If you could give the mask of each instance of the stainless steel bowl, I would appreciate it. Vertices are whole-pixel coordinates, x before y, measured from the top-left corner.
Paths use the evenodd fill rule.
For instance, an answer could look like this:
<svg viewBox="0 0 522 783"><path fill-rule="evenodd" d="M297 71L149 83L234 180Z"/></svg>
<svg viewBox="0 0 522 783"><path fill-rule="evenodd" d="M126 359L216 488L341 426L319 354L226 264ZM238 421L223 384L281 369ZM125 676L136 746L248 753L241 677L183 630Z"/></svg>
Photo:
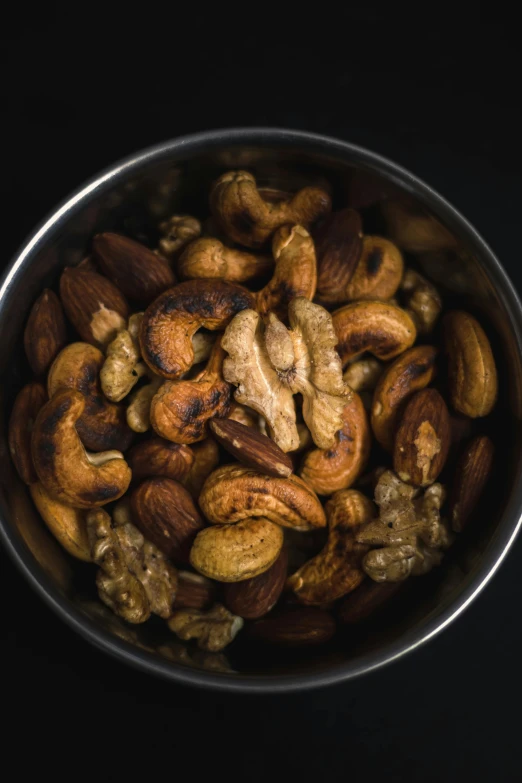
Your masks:
<svg viewBox="0 0 522 783"><path fill-rule="evenodd" d="M121 623L95 599L91 566L74 562L61 550L36 515L25 487L20 484L10 463L5 437L1 439L0 532L5 547L33 588L67 623L93 644L117 658L146 671L174 681L225 690L267 692L300 690L356 678L415 650L455 620L492 578L513 542L520 525L522 510L520 418L522 411L522 311L515 290L497 259L473 227L443 198L410 173L382 157L354 145L308 133L270 129L240 129L197 134L162 144L116 164L73 194L31 236L10 264L0 289L0 365L5 423L13 400L27 374L22 343L23 327L29 308L42 287L55 283L63 266L77 264L86 254L92 234L106 229L123 230L138 238L153 239L159 219L177 210L204 216L209 182L229 167L251 169L262 183L290 188L324 177L332 184L335 203L342 206L355 197L366 200L365 219L371 230L379 231L380 211L375 202L392 188L396 197L412 199L451 232L459 251L422 254L416 258L454 304L462 304L480 314L492 337L500 373L501 396L494 416L488 424L503 441L496 460L497 474L471 530L462 535L441 566L423 579L415 580L415 588L377 621L343 635L326 648L304 653L259 655L245 644L237 643L229 656L204 656L165 635L163 624L132 628Z"/></svg>

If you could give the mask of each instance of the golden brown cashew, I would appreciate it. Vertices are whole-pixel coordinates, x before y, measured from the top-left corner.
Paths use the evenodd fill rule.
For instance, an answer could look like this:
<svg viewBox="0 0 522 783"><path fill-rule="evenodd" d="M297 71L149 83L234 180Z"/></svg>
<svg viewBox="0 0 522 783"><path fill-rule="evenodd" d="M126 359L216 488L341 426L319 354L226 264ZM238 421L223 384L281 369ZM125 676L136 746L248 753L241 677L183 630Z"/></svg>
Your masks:
<svg viewBox="0 0 522 783"><path fill-rule="evenodd" d="M312 301L315 294L317 282L317 269L315 251L313 240L306 229L299 225L289 226L285 225L278 229L272 240L272 250L276 265L274 274L270 282L256 295L258 312L265 317L270 311L285 321L289 303L292 299L302 296Z"/></svg>
<svg viewBox="0 0 522 783"><path fill-rule="evenodd" d="M158 437L140 443L133 447L127 455L128 462L132 472L133 480L137 481L154 476L163 476L181 482L188 474L194 463L195 458L190 446L175 444Z"/></svg>
<svg viewBox="0 0 522 783"><path fill-rule="evenodd" d="M190 243L181 256L177 267L179 275L182 279L207 278L218 278L239 283L254 280L266 274L273 268L274 262L269 256L258 256L240 249L227 247L216 238L201 238Z"/></svg>
<svg viewBox="0 0 522 783"><path fill-rule="evenodd" d="M217 339L208 363L204 371L193 380L167 381L162 384L151 402L150 417L153 429L162 437L172 442L190 444L203 440L207 433L207 422L214 417L226 417L230 406L232 387L222 378L222 366L225 353Z"/></svg>
<svg viewBox="0 0 522 783"><path fill-rule="evenodd" d="M386 300L394 296L399 287L403 274L404 264L401 252L393 243L386 239L378 236L364 236L363 243L362 255L349 282L346 287L346 300L379 299Z"/></svg>
<svg viewBox="0 0 522 783"><path fill-rule="evenodd" d="M438 352L434 346L417 346L406 351L392 363L382 375L375 389L372 406L371 423L374 434L379 443L390 452L393 448L397 419L404 403L415 392L427 386L435 376L436 367L435 363Z"/></svg>
<svg viewBox="0 0 522 783"><path fill-rule="evenodd" d="M210 201L211 210L227 234L232 240L248 247L261 247L278 227L287 224L297 224L308 226L331 210L331 200L329 194L321 188L311 186L302 189L290 199L285 201L269 201L262 198L259 192L253 175L244 171L234 171L223 174L214 184L211 192Z"/></svg>
<svg viewBox="0 0 522 783"><path fill-rule="evenodd" d="M100 389L99 373L104 363L104 356L98 348L88 343L75 342L68 345L58 354L49 371L47 383L49 397L52 398L59 390L74 389L82 393L85 399L85 410L76 424L77 431L86 448L95 451L114 449L124 451L131 443L133 434L127 425L124 408L108 401Z"/></svg>
<svg viewBox="0 0 522 783"><path fill-rule="evenodd" d="M380 301L357 301L335 311L332 316L338 339L338 351L344 365L363 352L369 351L377 358L383 360L391 359L408 349L414 342L416 337L415 325L409 315L399 307Z"/></svg>
<svg viewBox="0 0 522 783"><path fill-rule="evenodd" d="M287 585L303 603L319 605L334 601L358 587L365 577L362 567L362 559L368 550L368 546L357 543L356 537L361 528L375 516L375 508L372 502L357 490L345 490L335 494L327 503L326 510L329 526L328 542L321 552L305 564L287 580Z"/></svg>
<svg viewBox="0 0 522 783"><path fill-rule="evenodd" d="M36 472L46 491L59 501L78 508L89 508L106 504L122 496L130 484L131 472L121 453L116 451L109 451L96 454L87 454L75 427L85 408L85 399L80 392L66 388L57 392L38 414L32 434L32 455Z"/></svg>
<svg viewBox="0 0 522 783"><path fill-rule="evenodd" d="M335 437L335 445L329 449L314 449L306 454L299 474L312 489L320 495L330 495L339 490L345 489L352 485L365 468L369 455L371 443L371 434L367 415L360 397L355 392L343 410L343 425Z"/></svg>
<svg viewBox="0 0 522 783"><path fill-rule="evenodd" d="M31 449L31 437L34 424L37 415L47 400L47 393L42 384L34 382L22 387L15 400L9 421L8 438L10 454L16 469L23 482L29 485L38 481L32 460Z"/></svg>
<svg viewBox="0 0 522 783"><path fill-rule="evenodd" d="M191 339L198 329L203 327L212 331L224 329L235 314L254 305L254 296L246 289L236 284L225 281L200 279L187 281L167 291L155 300L145 312L140 333L142 357L153 372L165 378L175 380L192 366L194 359L194 350Z"/></svg>
<svg viewBox="0 0 522 783"><path fill-rule="evenodd" d="M204 484L199 500L200 507L207 519L214 524L224 524L238 522L247 518L262 516L281 526L305 530L326 526L326 519L320 502L313 490L301 479L294 475L284 478L277 478L264 475L245 467L234 464L221 466L210 475Z"/></svg>
<svg viewBox="0 0 522 783"><path fill-rule="evenodd" d="M31 485L30 490L33 501L38 511L49 529L65 550L74 557L87 562L91 562L90 546L88 539L84 511L69 506L56 500L47 493L42 484L38 482Z"/></svg>
<svg viewBox="0 0 522 783"><path fill-rule="evenodd" d="M487 416L495 405L498 387L496 365L488 338L477 320L465 311L453 311L444 316L443 323L445 345L449 360L448 372L451 401L456 411L472 418Z"/></svg>

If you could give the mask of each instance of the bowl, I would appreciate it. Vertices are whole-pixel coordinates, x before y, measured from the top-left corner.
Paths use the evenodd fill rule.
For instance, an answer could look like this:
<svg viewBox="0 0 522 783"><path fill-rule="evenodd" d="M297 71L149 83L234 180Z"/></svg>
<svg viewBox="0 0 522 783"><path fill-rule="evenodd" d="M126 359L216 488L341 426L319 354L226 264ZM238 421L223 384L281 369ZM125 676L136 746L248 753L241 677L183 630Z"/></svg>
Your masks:
<svg viewBox="0 0 522 783"><path fill-rule="evenodd" d="M522 310L512 283L481 236L447 201L409 172L378 155L348 143L318 135L287 130L255 128L209 132L176 139L138 153L110 167L78 190L38 227L9 265L0 287L0 360L3 418L6 422L15 395L28 376L23 349L23 326L32 303L43 287L55 284L63 266L78 264L85 256L93 234L106 230L122 231L139 240L153 243L160 220L176 211L205 216L208 212L205 195L212 180L226 169L249 169L266 186L292 190L311 181L328 180L336 206L352 205L362 210L366 234L384 232L383 215L391 203L399 206L399 216L411 221L394 223L407 258L412 255L451 304L462 305L478 315L490 335L499 370L500 400L486 426L502 436L502 453L496 459L495 493L487 492L471 528L459 537L439 568L414 583L402 600L394 603L374 621L369 620L323 647L308 651L261 653L237 640L227 655L206 655L165 635L164 624L130 627L119 621L95 597L91 566L71 560L50 535L35 512L25 486L20 483L11 464L4 433L1 440L0 531L2 542L28 582L52 609L88 641L123 662L172 681L223 690L249 692L296 691L357 678L410 653L451 624L478 595L501 564L520 527L522 508L520 419L522 411Z"/></svg>

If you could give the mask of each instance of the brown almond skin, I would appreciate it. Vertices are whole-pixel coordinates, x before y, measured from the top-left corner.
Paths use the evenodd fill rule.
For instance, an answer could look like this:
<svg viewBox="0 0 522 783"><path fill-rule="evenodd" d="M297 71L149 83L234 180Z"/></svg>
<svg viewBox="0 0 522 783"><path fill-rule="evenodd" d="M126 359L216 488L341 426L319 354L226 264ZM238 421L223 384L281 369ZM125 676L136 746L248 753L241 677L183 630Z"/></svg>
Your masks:
<svg viewBox="0 0 522 783"><path fill-rule="evenodd" d="M362 254L363 239L362 224L359 213L353 209L347 208L333 213L325 218L313 233L316 250L318 275L317 280L317 294L323 304L339 304L347 300L346 289L354 273Z"/></svg>
<svg viewBox="0 0 522 783"><path fill-rule="evenodd" d="M228 452L244 465L265 474L278 477L288 477L293 471L293 464L291 458L280 449L271 439L247 426L231 419L215 419L210 422L210 428L216 439Z"/></svg>
<svg viewBox="0 0 522 783"><path fill-rule="evenodd" d="M88 342L102 349L114 339L117 331L126 327L130 311L126 300L122 293L110 280L86 267L65 268L60 279L60 297L67 316L83 341Z"/></svg>
<svg viewBox="0 0 522 783"><path fill-rule="evenodd" d="M197 534L204 526L204 522L189 493L180 483L164 477L154 477L146 480L131 493L131 513L133 521L145 537L153 543L176 564L185 564L189 562L190 549Z"/></svg>
<svg viewBox="0 0 522 783"><path fill-rule="evenodd" d="M462 453L457 463L452 491L450 498L450 515L453 529L457 532L461 532L467 525L481 497L492 470L494 453L494 445L489 437L482 435L474 438Z"/></svg>
<svg viewBox="0 0 522 783"><path fill-rule="evenodd" d="M45 288L32 307L26 326L24 334L24 348L30 367L36 376L44 375L54 359L67 342L67 330L62 305L54 292Z"/></svg>
<svg viewBox="0 0 522 783"><path fill-rule="evenodd" d="M204 610L211 607L214 602L216 591L216 584L202 575L186 571L178 571L178 586L172 609L189 608L200 610Z"/></svg>
<svg viewBox="0 0 522 783"><path fill-rule="evenodd" d="M416 328L410 316L401 308L391 304L377 300L355 301L335 311L332 315L333 323L338 339L338 350L343 366L360 354L367 351L382 360L390 360L407 350L416 340Z"/></svg>
<svg viewBox="0 0 522 783"><path fill-rule="evenodd" d="M255 577L234 583L228 583L224 585L224 604L233 613L246 619L256 619L265 615L275 606L283 590L286 578L288 561L287 550L283 548L277 560L268 570Z"/></svg>
<svg viewBox="0 0 522 783"><path fill-rule="evenodd" d="M16 469L23 482L29 485L37 482L38 478L33 463L31 452L31 437L33 425L38 413L47 401L47 392L41 383L34 382L22 387L16 398L11 413L8 430L8 438L10 454Z"/></svg>
<svg viewBox="0 0 522 783"><path fill-rule="evenodd" d="M384 583L377 583L370 579L366 579L358 588L343 598L339 603L337 619L342 624L354 624L365 620L379 610L391 600L403 586L401 582L395 583L390 582Z"/></svg>
<svg viewBox="0 0 522 783"><path fill-rule="evenodd" d="M424 389L413 395L406 406L396 433L393 458L394 469L402 481L418 486L424 487L434 483L445 464L451 442L451 428L448 409L441 395L434 389Z"/></svg>
<svg viewBox="0 0 522 783"><path fill-rule="evenodd" d="M93 250L96 258L103 272L119 289L124 295L141 306L145 307L164 291L176 284L176 279L168 263L144 245L129 238L115 233L107 232L95 236L93 242Z"/></svg>
<svg viewBox="0 0 522 783"><path fill-rule="evenodd" d="M251 624L248 630L250 638L257 642L286 647L303 647L324 644L332 638L336 629L335 621L331 615L321 609L313 607L288 607L269 614L263 618L257 620Z"/></svg>
<svg viewBox="0 0 522 783"><path fill-rule="evenodd" d="M433 380L436 370L437 349L431 346L417 346L406 351L393 362L385 371L380 378L374 392L371 416L371 423L374 435L383 448L390 452L393 448L397 419L400 414L407 399L415 392L425 387Z"/></svg>
<svg viewBox="0 0 522 783"><path fill-rule="evenodd" d="M134 446L127 455L127 459L132 471L134 481L139 481L146 478L157 476L161 476L182 482L189 472L195 460L194 454L189 446L172 443L159 437L155 437Z"/></svg>

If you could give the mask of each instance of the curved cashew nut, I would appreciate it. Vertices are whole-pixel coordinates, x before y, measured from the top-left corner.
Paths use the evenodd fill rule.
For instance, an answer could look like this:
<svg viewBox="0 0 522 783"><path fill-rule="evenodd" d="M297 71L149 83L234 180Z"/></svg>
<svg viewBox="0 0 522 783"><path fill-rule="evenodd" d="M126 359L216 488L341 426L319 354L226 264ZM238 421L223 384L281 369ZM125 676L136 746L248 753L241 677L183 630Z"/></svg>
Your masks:
<svg viewBox="0 0 522 783"><path fill-rule="evenodd" d="M180 482L187 476L195 461L194 455L189 446L175 444L158 437L140 443L132 448L127 457L134 481L139 481L145 478L157 476L163 476Z"/></svg>
<svg viewBox="0 0 522 783"><path fill-rule="evenodd" d="M448 373L451 402L456 411L472 418L484 417L490 413L496 403L498 387L496 365L489 341L484 331L476 319L465 311L453 311L444 316L443 323L445 345L449 360Z"/></svg>
<svg viewBox="0 0 522 783"><path fill-rule="evenodd" d="M34 382L22 387L15 400L9 421L8 438L10 454L16 469L23 482L29 485L39 481L33 465L31 451L31 437L34 424L37 415L47 400L47 394L43 384Z"/></svg>
<svg viewBox="0 0 522 783"><path fill-rule="evenodd" d="M404 269L404 264L401 252L390 240L377 236L364 236L363 241L362 255L345 290L347 300L379 299L386 300L394 296L400 285Z"/></svg>
<svg viewBox="0 0 522 783"><path fill-rule="evenodd" d="M286 478L271 477L242 466L234 464L221 466L210 475L204 484L199 500L200 507L209 522L216 524L235 523L248 518L262 516L279 525L304 530L326 526L326 519L320 501L313 491L304 481L293 474Z"/></svg>
<svg viewBox="0 0 522 783"><path fill-rule="evenodd" d="M186 245L201 236L202 230L201 222L197 218L186 215L174 215L160 224L159 228L163 236L159 242L159 250L162 255L170 261L176 258Z"/></svg>
<svg viewBox="0 0 522 783"><path fill-rule="evenodd" d="M289 226L285 225L278 229L272 240L272 250L276 265L273 277L267 285L256 294L258 312L263 316L274 313L282 319L286 319L289 302L293 299L302 296L312 301L315 294L317 282L317 270L315 250L313 241L307 230L300 225Z"/></svg>
<svg viewBox="0 0 522 783"><path fill-rule="evenodd" d="M258 190L255 178L250 173L243 171L234 171L223 174L214 184L211 192L210 203L213 214L231 239L248 247L261 247L278 227L287 224L297 224L308 226L331 210L331 200L329 194L321 188L312 186L305 187L288 200L264 200Z"/></svg>
<svg viewBox="0 0 522 783"><path fill-rule="evenodd" d="M128 395L138 381L147 371L145 364L140 361L141 356L139 348L138 335L143 313L135 313L129 320L128 328L119 332L107 348L105 361L100 371L100 381L103 394L111 401L118 402Z"/></svg>
<svg viewBox="0 0 522 783"><path fill-rule="evenodd" d="M73 556L88 563L92 561L85 519L85 512L77 508L73 508L55 499L48 494L41 483L35 483L30 486L31 497L42 518L51 532L66 551Z"/></svg>
<svg viewBox="0 0 522 783"><path fill-rule="evenodd" d="M207 278L218 278L238 283L246 282L263 276L273 268L273 260L268 256L258 256L240 249L227 247L216 238L201 238L190 243L181 256L178 263L178 273L182 279Z"/></svg>
<svg viewBox="0 0 522 783"><path fill-rule="evenodd" d="M218 339L213 348L211 356L205 370L193 380L167 381L162 384L151 402L150 415L152 427L159 435L172 442L190 444L203 440L207 436L207 422L214 417L226 417L229 411L232 388L222 377L222 367L225 354Z"/></svg>
<svg viewBox="0 0 522 783"><path fill-rule="evenodd" d="M48 394L51 399L59 390L71 389L81 392L85 399L85 406L81 417L75 425L82 441L89 450L98 451L110 449L124 450L130 445L133 435L126 423L124 408L108 401L100 390L99 373L104 363L104 357L99 349L88 343L76 342L68 345L58 354L49 371L47 382Z"/></svg>
<svg viewBox="0 0 522 783"><path fill-rule="evenodd" d="M334 601L358 587L365 577L362 567L362 559L368 550L368 546L357 543L356 538L358 531L375 516L375 508L372 502L357 490L345 490L335 494L326 505L329 527L328 542L321 552L305 564L287 580L287 585L303 603L320 605Z"/></svg>
<svg viewBox="0 0 522 783"><path fill-rule="evenodd" d="M224 329L236 313L253 306L254 300L253 295L243 287L226 281L200 279L187 281L167 291L155 300L145 312L140 333L140 343L143 358L151 370L162 377L172 380L176 379L191 367L194 361L194 350L191 339L200 327L204 327L212 331Z"/></svg>
<svg viewBox="0 0 522 783"><path fill-rule="evenodd" d="M390 452L393 448L397 419L404 403L413 393L426 387L434 379L436 368L435 362L438 352L434 346L417 346L406 351L393 362L383 373L375 389L373 400L371 416L371 423L374 434L379 443Z"/></svg>
<svg viewBox="0 0 522 783"><path fill-rule="evenodd" d="M32 436L32 456L37 475L47 492L59 501L78 508L89 508L106 504L122 496L130 484L131 472L121 453L116 451L93 454L86 453L75 426L85 408L85 398L76 390L66 389L57 392L49 402L40 410L35 423Z"/></svg>
<svg viewBox="0 0 522 783"><path fill-rule="evenodd" d="M403 352L413 344L416 338L416 329L411 317L399 307L380 301L357 301L335 311L332 316L338 339L338 351L344 365L366 350L380 360L389 360Z"/></svg>
<svg viewBox="0 0 522 783"><path fill-rule="evenodd" d="M190 558L191 565L203 575L221 582L237 582L254 577L268 570L277 559L281 551L284 539L282 528L261 516L254 519L246 518L236 524L215 526L207 528L198 533L191 549Z"/></svg>
<svg viewBox="0 0 522 783"><path fill-rule="evenodd" d="M352 485L365 468L369 456L371 443L371 434L367 414L359 394L355 392L343 410L343 426L337 433L335 437L335 445L329 449L314 449L306 454L299 474L312 489L320 495L330 495L339 490L346 489Z"/></svg>

